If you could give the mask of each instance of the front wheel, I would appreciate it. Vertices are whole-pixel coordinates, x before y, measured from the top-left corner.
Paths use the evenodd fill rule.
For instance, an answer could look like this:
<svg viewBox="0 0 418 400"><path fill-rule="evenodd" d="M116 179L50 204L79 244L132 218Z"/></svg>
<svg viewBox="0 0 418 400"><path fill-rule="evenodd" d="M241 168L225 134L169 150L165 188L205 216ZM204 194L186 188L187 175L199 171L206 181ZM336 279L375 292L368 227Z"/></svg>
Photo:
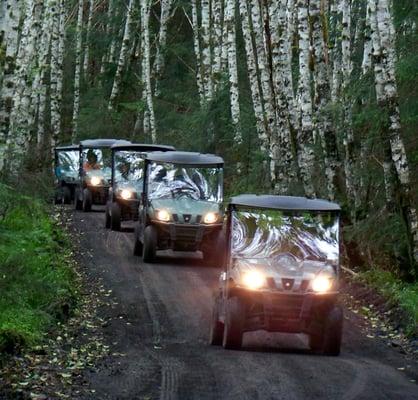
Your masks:
<svg viewBox="0 0 418 400"><path fill-rule="evenodd" d="M211 323L209 341L210 345L222 345L224 330L224 325L219 319L220 300L220 296L218 294L215 298L213 308Z"/></svg>
<svg viewBox="0 0 418 400"><path fill-rule="evenodd" d="M111 229L114 231L120 231L121 229L121 209L118 203L114 202L110 204L110 209Z"/></svg>
<svg viewBox="0 0 418 400"><path fill-rule="evenodd" d="M222 267L224 263L226 247L225 244L225 236L223 231L221 230L217 235L211 242L207 243L205 247L202 252L205 263L209 266L220 268Z"/></svg>
<svg viewBox="0 0 418 400"><path fill-rule="evenodd" d="M105 228L109 229L111 224L110 213L109 207L110 208L109 202L106 203L105 212Z"/></svg>
<svg viewBox="0 0 418 400"><path fill-rule="evenodd" d="M149 225L145 228L144 232L143 253L143 261L147 263L152 263L154 262L156 257L157 239L158 237L157 232L155 227L151 225Z"/></svg>
<svg viewBox="0 0 418 400"><path fill-rule="evenodd" d="M135 227L135 231L134 244L133 254L136 256L141 256L143 253L143 245L139 237L139 225L138 223Z"/></svg>
<svg viewBox="0 0 418 400"><path fill-rule="evenodd" d="M233 297L228 300L226 310L225 319L225 323L223 335L223 347L226 349L240 349L242 345L243 332L243 328L245 315L245 309L241 299L237 297Z"/></svg>
<svg viewBox="0 0 418 400"><path fill-rule="evenodd" d="M71 191L69 187L68 186L64 186L62 189L63 203L66 204L71 204Z"/></svg>
<svg viewBox="0 0 418 400"><path fill-rule="evenodd" d="M80 190L78 189L75 190L74 202L75 210L81 210L82 208L82 200L80 200Z"/></svg>
<svg viewBox="0 0 418 400"><path fill-rule="evenodd" d="M338 356L340 352L342 338L343 318L343 310L338 306L332 309L324 319L318 332L314 332L309 335L309 342L310 348L314 351L322 352L323 354L333 356Z"/></svg>
<svg viewBox="0 0 418 400"><path fill-rule="evenodd" d="M92 207L92 195L91 191L87 188L86 187L83 191L82 210L85 212L90 212Z"/></svg>

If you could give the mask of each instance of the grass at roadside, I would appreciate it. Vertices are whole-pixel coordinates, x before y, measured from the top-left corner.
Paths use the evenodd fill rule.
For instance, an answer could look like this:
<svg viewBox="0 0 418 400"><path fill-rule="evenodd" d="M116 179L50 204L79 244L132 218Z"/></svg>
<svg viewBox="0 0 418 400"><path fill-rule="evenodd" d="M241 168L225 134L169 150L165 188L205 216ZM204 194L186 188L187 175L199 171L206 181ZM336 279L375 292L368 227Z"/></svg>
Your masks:
<svg viewBox="0 0 418 400"><path fill-rule="evenodd" d="M0 352L7 351L12 351L22 346L34 345L40 341L48 328L55 322L66 317L75 303L76 296L75 283L75 276L70 266L71 262L71 253L69 240L53 219L47 212L46 206L41 200L19 194L16 190L4 185L0 184Z"/></svg>
<svg viewBox="0 0 418 400"><path fill-rule="evenodd" d="M367 271L360 272L359 278L370 286L374 288L390 302L398 307L402 310L402 315L397 316L407 335L411 337L418 335L418 282L412 283L405 283L398 278L391 272L376 268L373 268Z"/></svg>

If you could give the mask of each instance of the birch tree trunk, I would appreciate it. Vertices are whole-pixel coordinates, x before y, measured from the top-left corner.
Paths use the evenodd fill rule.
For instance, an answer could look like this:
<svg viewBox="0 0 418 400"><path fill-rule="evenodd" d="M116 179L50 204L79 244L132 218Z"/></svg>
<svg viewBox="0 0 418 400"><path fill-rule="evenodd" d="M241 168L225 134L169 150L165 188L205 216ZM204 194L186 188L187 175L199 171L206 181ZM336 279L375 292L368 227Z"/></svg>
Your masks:
<svg viewBox="0 0 418 400"><path fill-rule="evenodd" d="M386 130L382 133L389 141L392 161L396 171L401 197L401 207L408 230L411 252L411 261L415 262L415 272L411 268L410 274L417 273L418 261L418 220L417 211L413 204L411 189L411 183L409 165L403 140L401 136L401 129L400 116L398 102L398 92L395 71L395 30L390 12L388 0L376 0L376 19L379 38L380 43L376 41L373 45L374 49L374 62L378 67L375 75L376 91L378 104L387 112ZM374 47L380 44L379 48Z"/></svg>
<svg viewBox="0 0 418 400"><path fill-rule="evenodd" d="M155 96L160 96L159 83L162 77L165 65L164 60L164 53L166 48L168 23L170 16L173 0L161 0L160 28L159 31L158 42L154 64L155 86Z"/></svg>
<svg viewBox="0 0 418 400"><path fill-rule="evenodd" d="M84 46L84 56L83 73L85 81L89 80L88 79L89 68L90 58L90 47L91 35L93 16L94 4L94 0L88 0L89 2L87 21L86 32L86 38Z"/></svg>
<svg viewBox="0 0 418 400"><path fill-rule="evenodd" d="M151 8L151 0L145 0L142 2L141 13L141 17L143 33L143 75L144 95L147 107L147 118L144 118L144 132L147 133L148 125L149 123L149 130L151 135L152 143L156 143L157 138L156 133L155 119L152 94L153 95L151 80L150 53L150 43L149 20Z"/></svg>
<svg viewBox="0 0 418 400"><path fill-rule="evenodd" d="M36 62L37 60L35 56L40 35L41 20L43 9L43 1L39 0L27 0L25 11L25 17L21 35L21 39L17 56L16 63L14 102L10 117L10 133L7 140L8 153L7 154L7 162L10 167L10 171L18 171L20 162L27 151L33 127L34 119L34 115L32 111L32 77L30 72L36 70Z"/></svg>
<svg viewBox="0 0 418 400"><path fill-rule="evenodd" d="M202 42L202 51L201 53L203 85L205 93L205 98L207 102L211 102L213 95L213 86L212 63L211 38L210 9L210 0L201 0L201 20Z"/></svg>
<svg viewBox="0 0 418 400"><path fill-rule="evenodd" d="M73 111L72 122L72 143L76 143L77 138L78 134L78 123L80 104L80 86L81 80L82 54L82 34L83 20L84 0L78 0L78 11L76 31L76 45L75 64L74 87Z"/></svg>
<svg viewBox="0 0 418 400"><path fill-rule="evenodd" d="M108 106L108 110L111 111L114 109L114 104L117 97L119 93L122 76L123 71L125 66L127 54L129 49L129 45L131 41L131 33L132 17L134 2L134 0L129 0L129 3L127 13L122 44L119 57L117 68L109 100Z"/></svg>
<svg viewBox="0 0 418 400"><path fill-rule="evenodd" d="M310 45L309 28L308 7L305 0L297 0L298 16L299 48L299 77L298 92L300 127L297 137L298 143L298 159L299 171L306 197L315 197L315 192L312 176L314 165L313 136L312 109L311 86L311 81L309 65L310 57Z"/></svg>
<svg viewBox="0 0 418 400"><path fill-rule="evenodd" d="M234 142L237 144L241 143L242 139L240 119L239 91L238 82L237 58L236 49L236 31L235 27L236 11L236 7L235 0L226 0L225 15L225 22L227 33L227 41L222 45L227 47L228 65L230 93L231 119L235 129ZM218 54L219 59L217 60L220 69L221 65L221 54Z"/></svg>
<svg viewBox="0 0 418 400"><path fill-rule="evenodd" d="M191 0L192 12L192 19L191 23L193 30L193 36L194 50L196 61L196 80L200 101L200 105L203 106L206 100L206 97L204 85L202 73L202 56L200 46L200 38L198 18L198 13L196 0ZM185 12L186 16L187 16L186 10Z"/></svg>
<svg viewBox="0 0 418 400"><path fill-rule="evenodd" d="M61 136L61 106L62 98L63 76L64 47L65 45L65 23L66 15L65 0L59 0L59 5L58 12L54 19L52 34L51 59L51 71L50 92L51 102L50 106L51 110L51 144L50 142L51 152L56 147Z"/></svg>
<svg viewBox="0 0 418 400"><path fill-rule="evenodd" d="M19 27L21 12L21 1L17 0L7 0L5 11L4 28L5 57L3 73L3 80L0 92L0 174L2 173L4 165L7 139L9 129L10 115L12 109L14 89L15 80L14 79L15 67L19 41Z"/></svg>
<svg viewBox="0 0 418 400"><path fill-rule="evenodd" d="M315 84L315 92L314 101L316 117L317 120L316 125L317 135L320 139L324 155L325 176L327 184L327 196L331 201L335 201L336 189L336 182L338 162L336 136L332 115L330 111L331 95L331 89L329 81L329 60L328 45L327 26L323 26L326 19L326 9L327 3L323 0L310 0L310 17L312 29L313 57Z"/></svg>
<svg viewBox="0 0 418 400"><path fill-rule="evenodd" d="M264 116L264 112L261 97L261 88L258 81L257 70L257 66L255 54L253 47L247 4L247 0L239 0L239 5L241 20L242 32L245 46L247 67L253 105L256 122L256 127L260 144L261 151L266 154L269 149L269 141L267 133L267 125Z"/></svg>
<svg viewBox="0 0 418 400"><path fill-rule="evenodd" d="M223 36L224 31L223 27L223 23L222 12L224 8L225 0L212 0L212 12L213 28L212 33L213 51L213 65L212 69L214 84L214 90L216 91L217 86L218 86L222 70L222 49L229 46L223 40L225 36ZM224 33L229 32L227 27ZM233 27L234 31L233 35L235 35L235 26ZM235 9L235 1L234 3L234 11ZM225 8L225 15L227 11Z"/></svg>

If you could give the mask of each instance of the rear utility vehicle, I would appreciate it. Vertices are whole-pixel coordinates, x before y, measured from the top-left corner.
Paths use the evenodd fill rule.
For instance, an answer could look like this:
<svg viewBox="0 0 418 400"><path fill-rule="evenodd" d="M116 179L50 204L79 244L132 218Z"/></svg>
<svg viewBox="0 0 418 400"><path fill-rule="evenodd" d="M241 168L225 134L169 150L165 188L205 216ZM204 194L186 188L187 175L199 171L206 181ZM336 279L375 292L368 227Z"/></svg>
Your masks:
<svg viewBox="0 0 418 400"><path fill-rule="evenodd" d="M61 203L70 204L74 198L75 188L78 181L79 171L79 145L70 145L64 146L56 147L54 151L55 173L55 194L54 199L56 204Z"/></svg>

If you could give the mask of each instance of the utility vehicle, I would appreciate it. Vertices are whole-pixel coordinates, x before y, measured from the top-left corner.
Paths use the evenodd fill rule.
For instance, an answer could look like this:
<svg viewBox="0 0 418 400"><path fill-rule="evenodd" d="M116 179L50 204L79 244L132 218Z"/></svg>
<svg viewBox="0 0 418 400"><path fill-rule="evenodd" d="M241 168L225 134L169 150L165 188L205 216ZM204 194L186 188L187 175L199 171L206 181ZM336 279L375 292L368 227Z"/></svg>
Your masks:
<svg viewBox="0 0 418 400"><path fill-rule="evenodd" d="M172 151L170 152L154 152L146 154L144 169L144 187L139 208L139 219L135 229L135 239L134 254L143 256L143 260L149 263L154 262L157 250L190 251L201 250L205 259L209 262L216 262L218 254L217 248L222 241L223 212L222 208L223 192L223 158L214 155L189 152Z"/></svg>
<svg viewBox="0 0 418 400"><path fill-rule="evenodd" d="M116 144L111 147L111 163L112 167L111 172L111 187L109 191L109 199L106 205L105 216L105 227L117 231L121 230L121 221L138 220L138 212L139 201L143 188L143 174L144 152L155 151L172 151L176 149L171 146L144 144Z"/></svg>
<svg viewBox="0 0 418 400"><path fill-rule="evenodd" d="M339 221L340 207L336 204L322 200L314 200L298 197L263 195L241 195L232 198L227 208L226 229L226 248L219 289L215 294L210 336L210 344L221 345L228 349L241 349L244 332L263 330L271 332L304 333L308 335L311 350L329 355L336 355L340 353L343 319L343 312L338 303L339 251Z"/></svg>
<svg viewBox="0 0 418 400"><path fill-rule="evenodd" d="M111 177L111 152L110 147L116 143L123 144L130 144L130 142L125 140L107 139L93 139L80 141L79 152L79 177L75 191L75 208L78 210L91 211L92 205L105 205L108 197Z"/></svg>
<svg viewBox="0 0 418 400"><path fill-rule="evenodd" d="M55 166L54 170L55 176L55 193L54 200L56 204L60 203L69 204L73 201L76 184L78 180L79 166L79 145L69 145L67 146L62 146L54 148L54 158Z"/></svg>

